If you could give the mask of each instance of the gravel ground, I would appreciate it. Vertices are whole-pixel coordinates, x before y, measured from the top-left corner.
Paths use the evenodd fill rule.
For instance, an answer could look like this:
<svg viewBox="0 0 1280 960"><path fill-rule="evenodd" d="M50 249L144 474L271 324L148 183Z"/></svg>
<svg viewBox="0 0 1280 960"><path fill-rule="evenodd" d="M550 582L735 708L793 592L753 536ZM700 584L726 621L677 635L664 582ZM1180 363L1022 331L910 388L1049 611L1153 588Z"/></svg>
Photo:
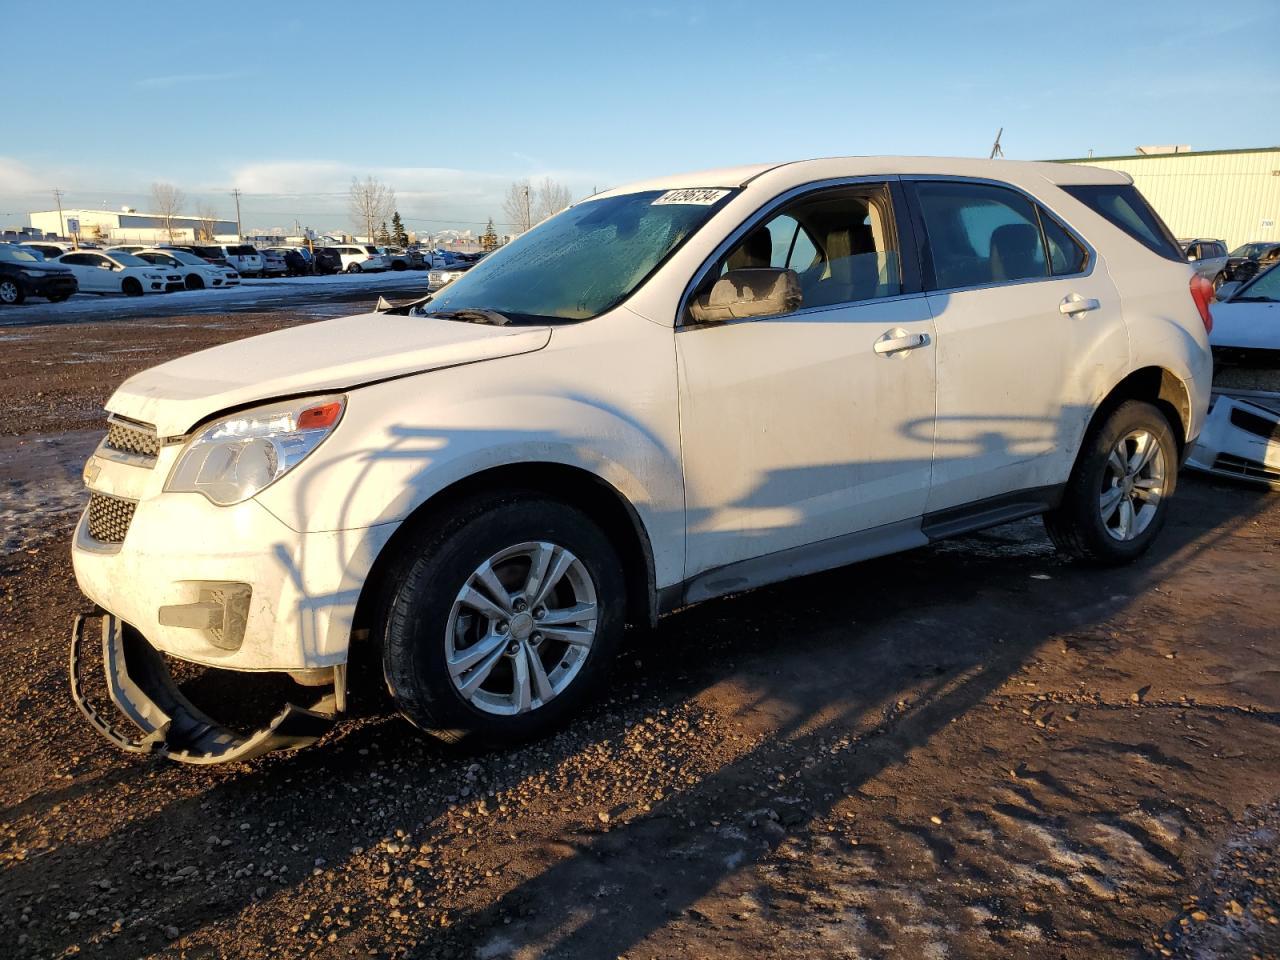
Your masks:
<svg viewBox="0 0 1280 960"><path fill-rule="evenodd" d="M1280 725L1280 497L1184 474L1170 524L1152 555L1124 570L1099 572L1060 562L1035 521L689 608L630 638L607 697L561 735L519 749L477 754L452 753L418 737L386 708L364 650L355 670L354 715L313 749L208 771L117 753L84 725L65 692L66 631L81 608L65 547L76 509L74 477L112 386L134 369L216 342L315 317L314 313L220 316L0 331L0 537L0 933L7 957L603 957L1280 957L1280 761L1275 746ZM239 696L245 683L211 673L191 680L202 700Z"/></svg>

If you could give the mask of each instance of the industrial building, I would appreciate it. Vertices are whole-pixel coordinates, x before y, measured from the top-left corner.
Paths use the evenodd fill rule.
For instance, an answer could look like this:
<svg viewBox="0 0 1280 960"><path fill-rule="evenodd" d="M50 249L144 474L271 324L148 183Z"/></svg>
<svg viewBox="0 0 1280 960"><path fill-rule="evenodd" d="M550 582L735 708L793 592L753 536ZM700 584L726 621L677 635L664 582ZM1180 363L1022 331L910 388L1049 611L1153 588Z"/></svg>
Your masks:
<svg viewBox="0 0 1280 960"><path fill-rule="evenodd" d="M1224 240L1230 250L1249 241L1280 241L1280 147L1195 151L1185 147L1139 147L1136 155L1078 158L1060 162L1086 164L1127 173L1178 238L1207 238Z"/></svg>
<svg viewBox="0 0 1280 960"><path fill-rule="evenodd" d="M171 241L191 243L203 240L235 241L239 238L235 221L217 220L207 221L193 216L173 216L167 229L164 216L139 212L126 206L118 211L85 209L70 209L34 212L30 214L31 226L50 234L116 243L158 243Z"/></svg>

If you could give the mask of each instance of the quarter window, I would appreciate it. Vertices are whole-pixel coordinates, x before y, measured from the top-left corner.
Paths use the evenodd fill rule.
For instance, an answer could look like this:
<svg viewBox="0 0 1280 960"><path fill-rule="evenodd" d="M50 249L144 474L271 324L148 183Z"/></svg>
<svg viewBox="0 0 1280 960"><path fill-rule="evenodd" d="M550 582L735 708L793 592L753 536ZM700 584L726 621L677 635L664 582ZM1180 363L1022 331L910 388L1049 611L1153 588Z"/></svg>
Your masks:
<svg viewBox="0 0 1280 960"><path fill-rule="evenodd" d="M1069 232L1043 209L1039 207L1038 211L1048 248L1052 273L1056 276L1069 275L1083 272L1087 256L1086 251Z"/></svg>
<svg viewBox="0 0 1280 960"><path fill-rule="evenodd" d="M936 289L964 287L1045 277L1049 274L1037 213L1032 203L1022 195L1010 190L985 184L941 181L916 183L915 188L927 236Z"/></svg>

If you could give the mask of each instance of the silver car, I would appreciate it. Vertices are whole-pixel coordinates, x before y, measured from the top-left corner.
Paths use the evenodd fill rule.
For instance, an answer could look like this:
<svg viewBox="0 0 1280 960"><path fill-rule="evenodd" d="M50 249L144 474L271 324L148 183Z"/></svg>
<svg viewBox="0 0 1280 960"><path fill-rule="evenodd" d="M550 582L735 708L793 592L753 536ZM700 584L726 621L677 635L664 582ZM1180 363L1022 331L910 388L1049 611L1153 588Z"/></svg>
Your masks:
<svg viewBox="0 0 1280 960"><path fill-rule="evenodd" d="M1193 264L1199 275L1211 281L1216 291L1226 279L1226 270L1228 253L1225 241L1201 238L1194 239L1179 239L1179 243L1182 247L1188 261Z"/></svg>

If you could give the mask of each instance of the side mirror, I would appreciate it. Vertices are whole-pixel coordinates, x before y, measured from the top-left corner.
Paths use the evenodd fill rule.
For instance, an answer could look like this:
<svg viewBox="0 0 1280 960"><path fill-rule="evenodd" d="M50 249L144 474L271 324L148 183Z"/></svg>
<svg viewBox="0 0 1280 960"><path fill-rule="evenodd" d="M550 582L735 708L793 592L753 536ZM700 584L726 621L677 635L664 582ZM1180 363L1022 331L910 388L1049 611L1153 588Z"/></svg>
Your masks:
<svg viewBox="0 0 1280 960"><path fill-rule="evenodd" d="M1189 253L1185 256L1188 262L1196 262L1198 258L1194 253Z"/></svg>
<svg viewBox="0 0 1280 960"><path fill-rule="evenodd" d="M1230 281L1222 284L1218 289L1215 294L1216 299L1220 302L1228 300L1240 289L1242 283L1238 281Z"/></svg>
<svg viewBox="0 0 1280 960"><path fill-rule="evenodd" d="M690 317L697 322L712 322L770 316L793 312L801 306L803 298L797 274L793 270L774 268L744 268L730 271L715 281L710 290L695 297L689 305Z"/></svg>

